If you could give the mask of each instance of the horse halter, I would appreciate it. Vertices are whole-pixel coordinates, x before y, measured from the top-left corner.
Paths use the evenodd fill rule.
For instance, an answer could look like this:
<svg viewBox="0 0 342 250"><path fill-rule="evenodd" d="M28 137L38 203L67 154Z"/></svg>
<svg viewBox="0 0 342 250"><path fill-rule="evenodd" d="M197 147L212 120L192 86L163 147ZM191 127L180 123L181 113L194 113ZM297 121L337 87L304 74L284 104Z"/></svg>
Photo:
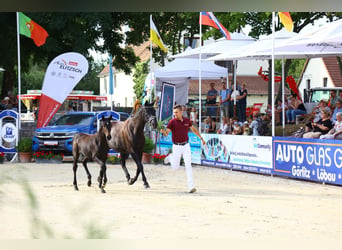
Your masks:
<svg viewBox="0 0 342 250"><path fill-rule="evenodd" d="M149 115L146 110L148 108L152 108L153 110L153 107L146 106L145 105L142 109L144 113L144 119L145 121L148 125L149 126L152 128L154 127L153 124L154 120L156 120L156 116Z"/></svg>

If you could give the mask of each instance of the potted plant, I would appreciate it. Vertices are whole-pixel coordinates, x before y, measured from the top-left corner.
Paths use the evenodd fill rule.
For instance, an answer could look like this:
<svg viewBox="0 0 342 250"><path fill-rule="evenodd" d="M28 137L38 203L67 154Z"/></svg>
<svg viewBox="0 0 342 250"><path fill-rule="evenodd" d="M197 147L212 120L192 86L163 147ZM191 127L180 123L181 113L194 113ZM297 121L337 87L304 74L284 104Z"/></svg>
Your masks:
<svg viewBox="0 0 342 250"><path fill-rule="evenodd" d="M155 145L152 139L146 136L145 137L145 146L144 144L143 152L142 163L151 163L152 155L151 153L155 146Z"/></svg>
<svg viewBox="0 0 342 250"><path fill-rule="evenodd" d="M121 160L121 155L119 154L115 154L117 155L108 155L107 158L107 163L112 164L120 164Z"/></svg>
<svg viewBox="0 0 342 250"><path fill-rule="evenodd" d="M32 138L28 137L22 137L18 142L17 150L19 155L19 158L20 162L31 162L32 156Z"/></svg>
<svg viewBox="0 0 342 250"><path fill-rule="evenodd" d="M64 154L62 153L58 153L50 151L38 151L33 153L33 158L34 158L36 163L62 163L64 156Z"/></svg>
<svg viewBox="0 0 342 250"><path fill-rule="evenodd" d="M0 164L2 164L4 162L5 154L4 152L0 152Z"/></svg>

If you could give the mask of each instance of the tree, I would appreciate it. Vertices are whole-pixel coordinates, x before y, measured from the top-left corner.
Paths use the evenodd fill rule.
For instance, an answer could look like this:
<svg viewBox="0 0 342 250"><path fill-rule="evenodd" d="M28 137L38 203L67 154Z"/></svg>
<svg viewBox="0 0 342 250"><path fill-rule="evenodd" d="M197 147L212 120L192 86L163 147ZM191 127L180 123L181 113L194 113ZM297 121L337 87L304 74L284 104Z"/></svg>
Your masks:
<svg viewBox="0 0 342 250"><path fill-rule="evenodd" d="M123 42L129 45L137 45L146 40L146 35L149 26L147 13L68 13L24 13L43 27L49 34L45 44L38 48L29 37L20 36L21 54L21 71L23 75L30 70L28 58L36 63L45 63L46 65L56 56L64 52L74 51L83 54L88 60L92 60L88 50L90 49L103 53L108 52L115 58L113 66L129 74L138 59L130 46L122 47ZM3 73L3 82L1 92L2 97L17 84L17 54L16 31L16 18L15 13L0 13L0 27L4 38L0 45L1 56L0 59L0 66L6 70ZM134 28L122 33L121 29L124 25L133 25ZM147 24L138 26L138 22Z"/></svg>
<svg viewBox="0 0 342 250"><path fill-rule="evenodd" d="M149 61L145 61L147 62L140 62L136 65L133 76L133 81L135 84L133 88L134 88L134 92L136 96L137 99L141 100L142 98L145 80L149 70L148 64L149 66Z"/></svg>

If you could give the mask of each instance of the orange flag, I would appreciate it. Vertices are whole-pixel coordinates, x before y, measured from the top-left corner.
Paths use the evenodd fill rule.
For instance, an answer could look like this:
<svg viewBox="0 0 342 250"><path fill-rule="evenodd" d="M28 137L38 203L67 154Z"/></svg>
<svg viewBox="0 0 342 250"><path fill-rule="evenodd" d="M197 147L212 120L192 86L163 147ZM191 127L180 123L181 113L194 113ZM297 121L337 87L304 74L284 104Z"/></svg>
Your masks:
<svg viewBox="0 0 342 250"><path fill-rule="evenodd" d="M293 30L293 26L294 28L293 22L291 16L289 12L278 12L279 17L281 22L284 26L287 31L292 32Z"/></svg>

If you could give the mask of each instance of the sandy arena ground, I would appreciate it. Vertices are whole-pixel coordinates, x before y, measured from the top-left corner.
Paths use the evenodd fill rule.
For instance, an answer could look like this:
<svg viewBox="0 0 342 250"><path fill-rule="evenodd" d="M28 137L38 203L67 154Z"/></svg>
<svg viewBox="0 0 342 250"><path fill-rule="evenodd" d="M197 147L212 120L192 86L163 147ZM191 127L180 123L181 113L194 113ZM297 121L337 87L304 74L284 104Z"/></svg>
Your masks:
<svg viewBox="0 0 342 250"><path fill-rule="evenodd" d="M87 238L134 239L211 239L233 239L240 240L259 239L263 240L288 238L293 239L340 239L342 235L342 187L333 186L235 171L211 168L194 165L194 177L198 192L192 194L186 193L186 180L184 167L175 171L168 166L145 164L145 172L151 188L144 190L141 178L132 186L127 185L121 167L117 165L109 165L107 172L109 181L106 187L107 194L102 194L97 186L98 166L94 163L88 164L93 177L93 183L91 187L86 186L86 174L80 163L78 173L79 192L74 191L72 184L72 163L54 164L39 164L5 163L0 166L0 239L62 238L83 239ZM135 173L135 166L129 160L128 167L132 177Z"/></svg>

